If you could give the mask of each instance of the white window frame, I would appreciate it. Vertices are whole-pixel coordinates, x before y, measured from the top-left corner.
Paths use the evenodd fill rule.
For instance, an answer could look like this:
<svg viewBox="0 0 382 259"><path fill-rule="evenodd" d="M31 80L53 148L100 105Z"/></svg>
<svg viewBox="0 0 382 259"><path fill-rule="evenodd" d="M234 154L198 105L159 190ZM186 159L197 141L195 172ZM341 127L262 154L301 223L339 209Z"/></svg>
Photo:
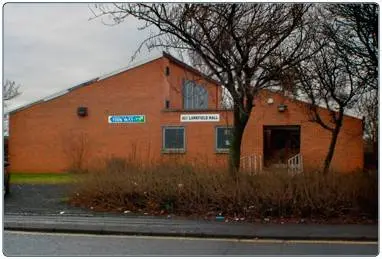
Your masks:
<svg viewBox="0 0 382 259"><path fill-rule="evenodd" d="M186 130L184 126L162 126L162 153L185 153L186 151ZM183 129L183 148L166 148L165 135L166 128L167 129Z"/></svg>
<svg viewBox="0 0 382 259"><path fill-rule="evenodd" d="M233 127L231 126L215 126L215 152L220 153L229 153L229 148L218 148L218 129L228 129L233 130Z"/></svg>

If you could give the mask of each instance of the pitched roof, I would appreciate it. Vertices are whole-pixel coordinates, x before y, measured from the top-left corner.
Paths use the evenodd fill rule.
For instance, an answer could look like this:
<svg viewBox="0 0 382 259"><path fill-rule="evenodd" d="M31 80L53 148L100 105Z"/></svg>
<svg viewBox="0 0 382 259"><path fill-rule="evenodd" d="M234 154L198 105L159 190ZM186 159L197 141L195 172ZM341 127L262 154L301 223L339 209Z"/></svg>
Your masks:
<svg viewBox="0 0 382 259"><path fill-rule="evenodd" d="M164 57L168 59L172 62L196 74L206 80L212 83L217 85L221 85L221 83L214 79L208 76L196 69L166 52L162 52L161 54L153 56L147 59L143 59L132 64L128 66L124 67L103 75L84 82L74 86L50 95L27 104L9 111L8 114L14 113L18 111L26 109L32 106L37 104L46 102L60 97L78 88L84 87L91 84L111 77L151 62ZM361 119L358 115L347 112L346 111L345 115L354 118ZM302 103L309 104L309 102L305 100L288 97ZM318 106L324 109L328 109L321 105L320 105ZM273 91L268 89L268 91Z"/></svg>
<svg viewBox="0 0 382 259"><path fill-rule="evenodd" d="M272 94L277 94L285 97L292 101L301 103L305 105L309 105L311 104L309 101L309 100L299 97L292 95L294 94L289 95L289 94L282 93L282 91L274 89L262 89L264 90L262 91L269 92ZM355 118L361 120L362 120L362 117L356 114L354 111L350 110L346 110L344 113L345 116ZM325 105L321 103L322 104L316 104L316 106L320 108L325 110L329 110ZM338 111L334 110L334 112L338 113Z"/></svg>
<svg viewBox="0 0 382 259"><path fill-rule="evenodd" d="M174 57L167 52L163 52L159 55L152 56L148 59L144 59L125 67L116 70L98 77L92 79L79 84L61 91L55 93L37 100L21 106L9 111L8 114L11 114L21 110L23 110L37 104L46 102L60 97L74 90L91 84L111 77L116 75L146 64L156 60L164 57L188 70L189 70L208 81L212 82L214 84L220 85L219 82L204 74L196 69Z"/></svg>
<svg viewBox="0 0 382 259"><path fill-rule="evenodd" d="M217 85L221 85L222 84L218 81L203 73L193 67L178 59L174 57L168 53L167 52L163 52L163 56L167 58L171 61L185 68L186 69L191 71L204 79L206 79L205 80Z"/></svg>

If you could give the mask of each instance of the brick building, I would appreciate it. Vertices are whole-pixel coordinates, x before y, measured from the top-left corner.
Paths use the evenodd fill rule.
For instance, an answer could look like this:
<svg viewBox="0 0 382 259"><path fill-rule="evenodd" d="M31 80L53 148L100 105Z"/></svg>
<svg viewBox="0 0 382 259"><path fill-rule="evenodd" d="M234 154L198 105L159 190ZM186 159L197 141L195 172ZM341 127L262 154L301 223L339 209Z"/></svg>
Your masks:
<svg viewBox="0 0 382 259"><path fill-rule="evenodd" d="M65 171L76 163L86 164L107 157L133 157L137 162L144 163L178 159L193 162L213 164L225 167L228 160L228 152L230 128L232 124L232 111L222 108L220 102L222 93L219 84L168 54L164 54L152 60L109 75L97 78L11 112L9 127L9 156L12 172L58 172ZM297 157L302 159L304 168L316 168L322 166L330 141L330 133L314 123L308 121L307 104L270 91L263 91L256 99L254 108L244 134L242 149L243 163L258 168L283 167ZM347 172L355 170L363 167L362 120L345 115L343 127L338 140L332 164L332 170ZM327 110L320 109L328 121L329 115ZM301 162L296 160L293 164L300 166Z"/></svg>

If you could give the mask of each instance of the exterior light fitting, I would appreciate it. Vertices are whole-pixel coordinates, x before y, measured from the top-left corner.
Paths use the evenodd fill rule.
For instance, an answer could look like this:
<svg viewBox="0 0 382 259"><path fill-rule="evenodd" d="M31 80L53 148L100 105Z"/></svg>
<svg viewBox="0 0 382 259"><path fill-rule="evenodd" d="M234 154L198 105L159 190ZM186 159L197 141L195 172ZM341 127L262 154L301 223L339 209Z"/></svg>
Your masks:
<svg viewBox="0 0 382 259"><path fill-rule="evenodd" d="M283 104L280 104L278 107L278 111L280 112L284 112L287 108L287 105Z"/></svg>

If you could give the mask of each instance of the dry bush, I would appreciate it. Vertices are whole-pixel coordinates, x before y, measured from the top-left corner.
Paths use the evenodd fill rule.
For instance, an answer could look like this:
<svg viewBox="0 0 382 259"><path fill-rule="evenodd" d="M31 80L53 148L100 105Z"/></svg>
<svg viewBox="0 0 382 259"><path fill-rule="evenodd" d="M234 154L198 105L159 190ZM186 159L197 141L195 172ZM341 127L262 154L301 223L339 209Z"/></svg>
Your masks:
<svg viewBox="0 0 382 259"><path fill-rule="evenodd" d="M346 216L376 218L378 209L378 183L376 175L371 175L360 172L349 174L332 173L325 176L319 172L304 173L296 175L289 175L284 172L274 172L259 174L253 176L242 174L236 182L231 179L227 171L206 167L201 167L184 164L159 164L148 167L143 167L121 158L109 158L97 170L93 169L81 179L76 186L78 195L73 196L72 203L80 206L93 207L100 210L109 210L120 211L124 210L149 212L154 214L167 212L184 215L201 215L222 213L226 215L239 215L248 218L277 217L301 217L336 218Z"/></svg>
<svg viewBox="0 0 382 259"><path fill-rule="evenodd" d="M72 131L63 136L62 142L63 144L63 151L68 160L69 165L67 171L74 173L80 173L85 171L87 164L89 156L89 147L90 143L88 134L84 132L78 131L80 132Z"/></svg>

